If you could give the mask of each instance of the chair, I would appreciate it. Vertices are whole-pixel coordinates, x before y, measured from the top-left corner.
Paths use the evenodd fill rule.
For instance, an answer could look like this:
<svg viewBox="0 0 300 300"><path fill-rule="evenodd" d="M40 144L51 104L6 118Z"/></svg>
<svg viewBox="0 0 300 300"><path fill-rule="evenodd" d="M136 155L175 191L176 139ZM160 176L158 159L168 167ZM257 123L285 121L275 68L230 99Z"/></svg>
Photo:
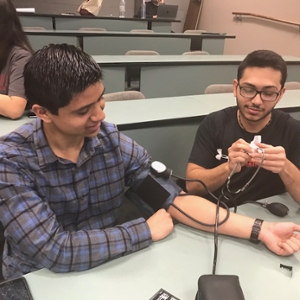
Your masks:
<svg viewBox="0 0 300 300"><path fill-rule="evenodd" d="M288 90L293 90L300 89L300 82L292 81L290 82L286 82L285 84L285 88Z"/></svg>
<svg viewBox="0 0 300 300"><path fill-rule="evenodd" d="M156 51L152 50L130 50L126 52L125 55L158 55L160 54Z"/></svg>
<svg viewBox="0 0 300 300"><path fill-rule="evenodd" d="M140 89L140 82L139 84L140 78L140 66L130 66L126 68L126 73L127 89L131 89L138 90ZM125 55L158 55L160 54L156 51L152 50L130 50L126 52ZM136 87L135 85L133 88L132 84L132 81L134 81L138 82Z"/></svg>
<svg viewBox="0 0 300 300"><path fill-rule="evenodd" d="M210 54L206 51L203 51L200 50L196 51L188 51L181 54L183 55L208 55Z"/></svg>
<svg viewBox="0 0 300 300"><path fill-rule="evenodd" d="M149 29L134 29L130 30L130 32L135 33L147 33L145 34L149 33L152 34L150 33L154 33L154 31Z"/></svg>
<svg viewBox="0 0 300 300"><path fill-rule="evenodd" d="M43 27L37 27L25 26L23 27L22 27L24 31L29 30L41 30L42 31L47 29Z"/></svg>
<svg viewBox="0 0 300 300"><path fill-rule="evenodd" d="M103 95L103 97L105 101L115 101L130 100L145 99L145 98L144 94L138 91L134 91L134 90L132 91L125 91L109 93Z"/></svg>
<svg viewBox="0 0 300 300"><path fill-rule="evenodd" d="M184 33L187 34L192 34L199 33L208 32L206 30L196 29L194 30L185 30Z"/></svg>
<svg viewBox="0 0 300 300"><path fill-rule="evenodd" d="M88 27L82 27L78 29L81 31L108 31L104 28L102 28L94 27L96 28Z"/></svg>
<svg viewBox="0 0 300 300"><path fill-rule="evenodd" d="M233 85L231 84L214 84L210 85L205 89L204 94L208 94L223 93L232 93L233 91Z"/></svg>

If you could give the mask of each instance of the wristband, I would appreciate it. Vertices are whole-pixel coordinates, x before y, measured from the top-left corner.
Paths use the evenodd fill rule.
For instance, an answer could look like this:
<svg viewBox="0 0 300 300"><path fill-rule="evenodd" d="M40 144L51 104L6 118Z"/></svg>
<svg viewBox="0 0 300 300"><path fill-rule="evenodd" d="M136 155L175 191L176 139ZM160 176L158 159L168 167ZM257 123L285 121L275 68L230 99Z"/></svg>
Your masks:
<svg viewBox="0 0 300 300"><path fill-rule="evenodd" d="M262 227L263 220L259 219L256 219L253 224L251 233L250 240L253 244L254 243L258 244L260 241L258 239L259 234L261 230L261 225Z"/></svg>

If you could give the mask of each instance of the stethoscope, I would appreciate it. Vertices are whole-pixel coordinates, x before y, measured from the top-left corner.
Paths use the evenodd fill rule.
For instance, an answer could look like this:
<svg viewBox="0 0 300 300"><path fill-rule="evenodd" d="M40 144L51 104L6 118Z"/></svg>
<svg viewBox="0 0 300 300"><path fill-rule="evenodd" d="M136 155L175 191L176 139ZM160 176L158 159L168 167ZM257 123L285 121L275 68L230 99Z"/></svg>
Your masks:
<svg viewBox="0 0 300 300"><path fill-rule="evenodd" d="M260 169L261 169L263 162L265 158L265 154L263 149L256 146L255 150L261 153L262 153L262 157L261 161L256 170L249 180L247 181L243 187L235 191L232 191L230 187L231 177L235 174L236 168L237 168L239 164L237 163L231 171L226 181L221 190L221 193L225 200L232 200L231 197L227 196L228 194L232 196L235 198L247 188L256 176ZM215 157L219 160L224 159L228 161L229 157L226 155L222 154L222 150L221 149L217 149L218 154ZM248 155L250 156L249 152Z"/></svg>

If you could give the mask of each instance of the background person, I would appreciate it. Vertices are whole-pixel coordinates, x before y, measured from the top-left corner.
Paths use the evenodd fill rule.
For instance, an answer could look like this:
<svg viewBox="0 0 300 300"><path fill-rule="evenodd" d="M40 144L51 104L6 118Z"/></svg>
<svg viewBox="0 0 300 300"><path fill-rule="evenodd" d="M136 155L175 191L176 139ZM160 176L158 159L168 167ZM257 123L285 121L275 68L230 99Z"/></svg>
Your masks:
<svg viewBox="0 0 300 300"><path fill-rule="evenodd" d="M162 4L164 4L164 0L150 0L152 1L145 2L146 6L146 18L157 18L157 14L158 6ZM140 18L141 16L141 7L136 15L136 17Z"/></svg>
<svg viewBox="0 0 300 300"><path fill-rule="evenodd" d="M23 79L23 72L24 66L33 53L33 51L23 30L15 8L10 0L0 0L0 81L0 115L13 119L21 117L25 109L27 102L24 90Z"/></svg>

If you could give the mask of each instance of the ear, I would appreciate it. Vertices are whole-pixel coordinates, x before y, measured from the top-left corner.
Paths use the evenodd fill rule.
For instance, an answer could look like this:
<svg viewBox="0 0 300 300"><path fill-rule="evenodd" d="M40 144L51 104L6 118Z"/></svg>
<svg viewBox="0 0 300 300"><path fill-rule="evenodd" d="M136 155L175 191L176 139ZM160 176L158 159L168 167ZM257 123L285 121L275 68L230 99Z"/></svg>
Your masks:
<svg viewBox="0 0 300 300"><path fill-rule="evenodd" d="M32 110L36 115L38 117L43 121L46 123L51 123L51 113L45 108L37 104L35 104L32 106Z"/></svg>
<svg viewBox="0 0 300 300"><path fill-rule="evenodd" d="M286 89L284 86L281 90L280 95L277 100L276 103L276 104L280 101L284 94L286 90Z"/></svg>
<svg viewBox="0 0 300 300"><path fill-rule="evenodd" d="M237 96L237 94L238 82L235 78L233 81L233 93L236 98Z"/></svg>

